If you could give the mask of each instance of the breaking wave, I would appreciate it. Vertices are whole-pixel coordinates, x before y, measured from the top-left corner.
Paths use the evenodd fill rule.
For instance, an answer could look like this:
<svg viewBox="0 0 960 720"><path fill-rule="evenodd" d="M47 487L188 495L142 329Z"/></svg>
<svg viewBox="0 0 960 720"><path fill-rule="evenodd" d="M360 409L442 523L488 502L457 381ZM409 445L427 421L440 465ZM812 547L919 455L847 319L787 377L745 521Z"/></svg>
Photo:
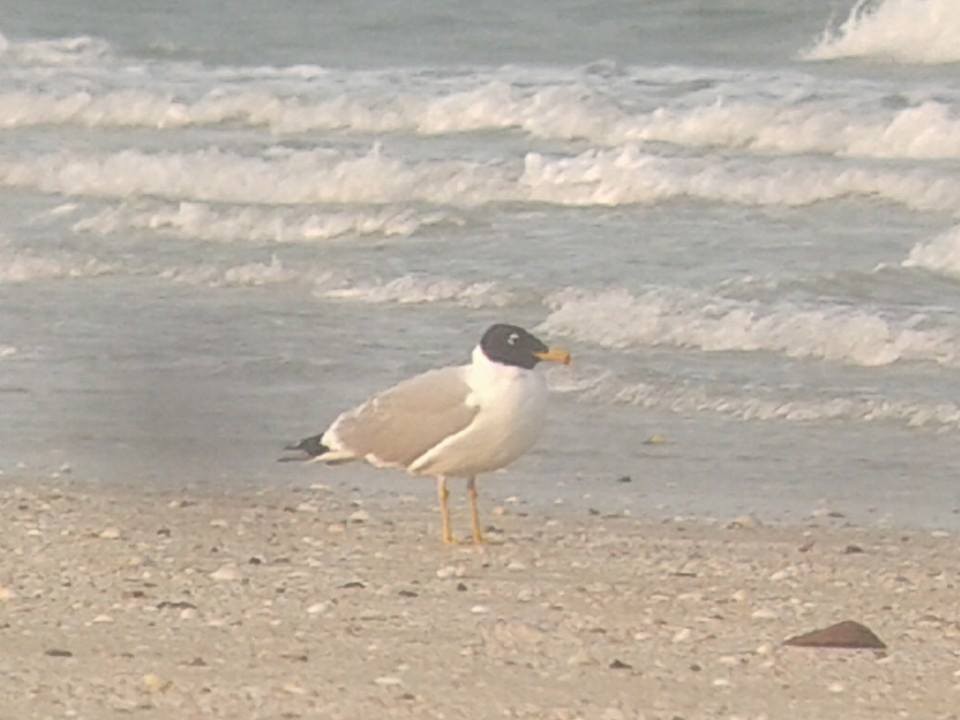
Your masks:
<svg viewBox="0 0 960 720"><path fill-rule="evenodd" d="M766 160L760 163L738 158L671 158L646 153L634 144L622 148L586 151L573 157L527 153L523 161L409 160L391 157L376 146L364 154L347 155L326 150L295 151L278 148L262 156L246 156L221 150L157 153L129 150L99 155L52 153L25 160L0 159L0 186L33 188L48 193L123 199L152 198L199 203L299 205L331 203L447 205L460 208L499 202L535 202L567 206L646 204L686 197L704 201L757 206L799 206L848 197L870 198L901 204L914 210L956 212L960 206L960 178L928 168L899 169L854 166L809 158ZM190 224L192 211L189 205L168 220L173 226ZM110 215L90 223L91 228L111 224Z"/></svg>
<svg viewBox="0 0 960 720"><path fill-rule="evenodd" d="M95 258L69 255L55 256L41 256L24 252L0 252L0 283L23 283L42 280L79 278L93 277L110 274L116 271L115 266Z"/></svg>
<svg viewBox="0 0 960 720"><path fill-rule="evenodd" d="M814 47L802 55L807 60L823 60L852 57L871 57L892 60L897 62L931 64L960 62L960 5L954 0L858 0L846 19L837 27L827 29Z"/></svg>
<svg viewBox="0 0 960 720"><path fill-rule="evenodd" d="M577 340L614 348L661 345L692 348L709 352L733 351L744 352L766 351L801 358L815 358L868 367L886 366L899 361L928 361L954 366L960 364L960 337L946 328L926 328L927 318L921 315L895 320L870 311L834 306L807 308L785 303L772 305L739 301L687 291L651 290L636 296L625 290L591 291L568 289L548 297L545 302L553 310L540 327L545 333L572 337Z"/></svg>
<svg viewBox="0 0 960 720"><path fill-rule="evenodd" d="M960 225L940 235L928 242L922 242L915 245L911 250L908 256L901 264L905 267L916 267L925 269L935 273L955 277L960 277Z"/></svg>
<svg viewBox="0 0 960 720"><path fill-rule="evenodd" d="M795 104L783 96L771 103L719 95L692 103L667 104L645 112L628 112L595 93L582 88L561 86L533 90L494 80L478 88L438 96L421 96L384 90L368 96L343 95L315 100L285 97L266 90L211 91L194 100L140 88L95 92L84 90L59 95L28 90L0 93L0 129L53 124L77 124L89 127L141 127L164 129L232 123L268 128L275 133L344 130L362 133L406 132L425 135L515 129L544 140L585 140L608 147L634 142L656 142L688 147L726 147L766 153L818 153L857 157L929 159L960 157L960 120L951 114L950 105L930 99L893 111L876 102L866 111L854 97Z"/></svg>
<svg viewBox="0 0 960 720"><path fill-rule="evenodd" d="M362 211L298 212L292 209L280 210L254 206L228 208L199 202L182 202L175 204L159 204L148 207L123 205L103 209L92 216L79 220L72 226L75 231L105 235L130 230L147 230L182 238L222 242L245 241L287 243L307 243L334 239L339 237L372 235L409 237L422 228L444 223L463 224L459 218L440 212L419 212L409 208L385 207Z"/></svg>

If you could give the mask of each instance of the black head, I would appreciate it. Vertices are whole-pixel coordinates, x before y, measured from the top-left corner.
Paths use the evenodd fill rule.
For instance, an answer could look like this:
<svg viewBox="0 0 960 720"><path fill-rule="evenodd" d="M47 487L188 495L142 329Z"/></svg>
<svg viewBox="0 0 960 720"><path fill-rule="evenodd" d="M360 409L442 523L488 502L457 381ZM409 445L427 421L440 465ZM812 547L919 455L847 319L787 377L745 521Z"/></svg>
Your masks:
<svg viewBox="0 0 960 720"><path fill-rule="evenodd" d="M527 331L517 326L506 324L495 324L486 331L480 341L480 347L488 359L507 365L528 369L532 369L540 360L548 360L569 363L569 355L565 351L553 350Z"/></svg>

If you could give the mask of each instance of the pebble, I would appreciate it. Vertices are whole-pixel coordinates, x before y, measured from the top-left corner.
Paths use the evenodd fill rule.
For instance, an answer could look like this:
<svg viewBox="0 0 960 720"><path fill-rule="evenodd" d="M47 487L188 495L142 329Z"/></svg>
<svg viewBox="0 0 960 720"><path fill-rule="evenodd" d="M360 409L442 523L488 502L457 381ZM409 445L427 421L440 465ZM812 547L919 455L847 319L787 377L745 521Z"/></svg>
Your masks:
<svg viewBox="0 0 960 720"><path fill-rule="evenodd" d="M240 573L235 565L231 564L228 564L221 567L217 570L211 573L209 577L215 581L222 582L236 581L241 577Z"/></svg>
<svg viewBox="0 0 960 720"><path fill-rule="evenodd" d="M829 692L834 693L841 693L845 691L845 685L839 682L835 682L830 684L827 688Z"/></svg>
<svg viewBox="0 0 960 720"><path fill-rule="evenodd" d="M382 676L374 679L374 683L379 686L384 687L400 686L404 683L400 678L392 676Z"/></svg>
<svg viewBox="0 0 960 720"><path fill-rule="evenodd" d="M101 531L98 535L99 538L104 539L118 539L121 534L119 529L115 527L107 527Z"/></svg>
<svg viewBox="0 0 960 720"><path fill-rule="evenodd" d="M465 576L466 570L464 566L460 565L461 566L446 566L439 568L436 572L436 576L441 579L445 579L453 577L457 577L459 578Z"/></svg>
<svg viewBox="0 0 960 720"><path fill-rule="evenodd" d="M507 569L513 571L522 571L527 569L527 567L524 563L514 560L507 564Z"/></svg>
<svg viewBox="0 0 960 720"><path fill-rule="evenodd" d="M592 664L596 662L595 658L584 648L581 648L568 657L567 662L568 666L583 666Z"/></svg>
<svg viewBox="0 0 960 720"><path fill-rule="evenodd" d="M783 644L804 647L825 647L857 649L861 648L882 649L886 648L885 643L869 628L855 621L844 621L827 627L789 638Z"/></svg>
<svg viewBox="0 0 960 720"><path fill-rule="evenodd" d="M162 679L161 677L154 673L148 673L143 676L142 681L145 688L150 692L164 692L172 686L172 681Z"/></svg>
<svg viewBox="0 0 960 720"><path fill-rule="evenodd" d="M228 522L223 519L214 519L209 522L210 527L223 528L228 527Z"/></svg>
<svg viewBox="0 0 960 720"><path fill-rule="evenodd" d="M309 502L300 502L296 507L296 511L304 513L316 513L320 510L317 505Z"/></svg>
<svg viewBox="0 0 960 720"><path fill-rule="evenodd" d="M312 615L319 614L326 612L329 607L329 602L318 602L311 605L306 609L307 613Z"/></svg>
<svg viewBox="0 0 960 720"><path fill-rule="evenodd" d="M471 613L478 614L485 614L490 611L489 607L482 605L475 605L470 609Z"/></svg>
<svg viewBox="0 0 960 720"><path fill-rule="evenodd" d="M111 623L115 620L110 616L106 614L100 614L92 619L92 623L96 623L100 624L107 623Z"/></svg>
<svg viewBox="0 0 960 720"><path fill-rule="evenodd" d="M778 614L774 611L768 608L759 608L751 614L752 619L756 619L773 620L778 618Z"/></svg>
<svg viewBox="0 0 960 720"><path fill-rule="evenodd" d="M0 586L0 602L4 601L8 601L16 597L16 593L11 589L4 586Z"/></svg>
<svg viewBox="0 0 960 720"><path fill-rule="evenodd" d="M367 511L363 510L358 510L354 512L349 516L350 522L357 523L364 523L369 521L371 517Z"/></svg>
<svg viewBox="0 0 960 720"><path fill-rule="evenodd" d="M692 632L689 628L681 628L674 634L672 638L672 642L677 643L685 642L691 638Z"/></svg>
<svg viewBox="0 0 960 720"><path fill-rule="evenodd" d="M773 573L769 576L769 580L774 582L778 582L790 577L795 573L795 569L792 567L779 570Z"/></svg>

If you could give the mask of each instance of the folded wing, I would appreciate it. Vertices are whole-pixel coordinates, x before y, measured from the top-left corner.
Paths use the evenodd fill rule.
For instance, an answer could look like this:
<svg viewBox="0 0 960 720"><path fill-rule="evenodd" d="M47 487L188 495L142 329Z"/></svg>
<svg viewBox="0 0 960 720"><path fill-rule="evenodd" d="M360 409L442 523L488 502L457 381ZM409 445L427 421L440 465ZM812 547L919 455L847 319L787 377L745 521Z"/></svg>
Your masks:
<svg viewBox="0 0 960 720"><path fill-rule="evenodd" d="M448 367L427 372L403 382L372 398L362 405L341 415L323 436L323 442L333 449L379 466L407 467L415 460L446 438L466 428L477 415L479 408L469 403L471 389L464 380L464 367Z"/></svg>

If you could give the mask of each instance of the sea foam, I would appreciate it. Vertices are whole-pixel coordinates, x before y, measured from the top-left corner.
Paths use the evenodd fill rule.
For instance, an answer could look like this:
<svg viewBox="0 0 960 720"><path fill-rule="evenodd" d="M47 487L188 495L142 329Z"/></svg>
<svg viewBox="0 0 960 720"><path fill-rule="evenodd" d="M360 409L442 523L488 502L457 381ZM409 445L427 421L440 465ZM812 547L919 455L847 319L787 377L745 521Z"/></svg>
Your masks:
<svg viewBox="0 0 960 720"><path fill-rule="evenodd" d="M712 386L697 384L634 382L617 377L609 371L589 368L573 380L568 377L578 371L548 375L551 390L574 397L583 403L622 404L686 415L709 413L745 421L813 423L823 422L892 423L915 428L925 428L940 432L960 430L960 405L953 402L929 402L868 396L834 397L804 396L778 388L755 387L738 393L719 392Z"/></svg>
<svg viewBox="0 0 960 720"><path fill-rule="evenodd" d="M823 60L850 57L874 57L905 63L950 63L960 61L960 5L954 0L859 0L839 27L829 27L814 47L802 54L802 58L810 60Z"/></svg>

